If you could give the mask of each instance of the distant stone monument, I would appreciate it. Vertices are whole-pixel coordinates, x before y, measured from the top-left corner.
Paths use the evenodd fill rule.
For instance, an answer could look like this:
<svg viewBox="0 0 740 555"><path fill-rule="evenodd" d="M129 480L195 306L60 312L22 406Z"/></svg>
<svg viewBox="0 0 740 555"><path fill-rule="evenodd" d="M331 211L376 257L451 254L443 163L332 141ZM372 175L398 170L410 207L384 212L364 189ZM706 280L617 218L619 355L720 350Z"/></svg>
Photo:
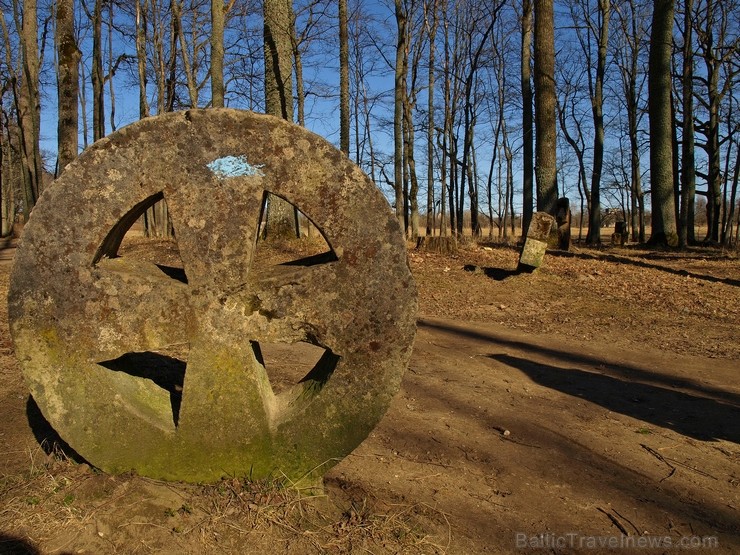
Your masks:
<svg viewBox="0 0 740 555"><path fill-rule="evenodd" d="M211 483L225 477L276 478L312 484L367 437L386 411L408 363L415 332L416 290L407 262L404 239L384 197L368 177L327 141L299 127L272 117L226 108L171 113L139 121L92 145L44 192L27 224L11 278L9 297L10 325L16 351L33 396L47 420L76 451L95 466L112 473L131 471L158 479ZM324 256L255 271L253 261L263 198L269 192L297 206L323 234L331 250ZM125 233L150 206L164 198L172 218L183 268L174 268L118 253ZM325 350L303 379L282 393L274 393L266 372L259 342L282 343L306 342Z"/></svg>
<svg viewBox="0 0 740 555"><path fill-rule="evenodd" d="M524 272L531 272L540 267L542 263L548 244L548 238L552 228L556 223L555 218L546 212L538 212L534 214L530 223L520 257L518 269Z"/></svg>
<svg viewBox="0 0 740 555"><path fill-rule="evenodd" d="M612 245L617 246L623 246L627 243L629 236L629 230L626 222L622 220L623 221L615 221L615 230L611 238Z"/></svg>
<svg viewBox="0 0 740 555"><path fill-rule="evenodd" d="M568 197L562 197L557 200L556 209L557 236L558 238L558 249L567 251L570 250L571 242L571 216L570 203Z"/></svg>

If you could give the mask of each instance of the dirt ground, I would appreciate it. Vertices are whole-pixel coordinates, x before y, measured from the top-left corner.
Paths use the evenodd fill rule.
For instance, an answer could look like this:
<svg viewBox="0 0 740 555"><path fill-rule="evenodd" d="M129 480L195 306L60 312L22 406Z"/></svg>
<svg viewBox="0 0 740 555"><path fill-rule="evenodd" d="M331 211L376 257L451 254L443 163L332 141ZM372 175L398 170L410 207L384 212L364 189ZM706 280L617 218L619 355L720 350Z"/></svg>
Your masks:
<svg viewBox="0 0 740 555"><path fill-rule="evenodd" d="M8 336L6 305L0 306L0 553L510 553L653 552L739 553L740 544L740 261L735 254L699 249L684 253L645 251L632 248L577 251L546 256L545 266L533 274L516 274L517 250L504 245L468 244L454 257L410 250L410 262L420 293L420 313L413 357L400 392L382 422L361 446L326 475L324 495L308 495L234 480L211 486L168 484L129 475L107 476L56 451L47 456L37 438L53 437L38 425L38 411L29 400ZM0 250L0 297L6 296L12 249Z"/></svg>

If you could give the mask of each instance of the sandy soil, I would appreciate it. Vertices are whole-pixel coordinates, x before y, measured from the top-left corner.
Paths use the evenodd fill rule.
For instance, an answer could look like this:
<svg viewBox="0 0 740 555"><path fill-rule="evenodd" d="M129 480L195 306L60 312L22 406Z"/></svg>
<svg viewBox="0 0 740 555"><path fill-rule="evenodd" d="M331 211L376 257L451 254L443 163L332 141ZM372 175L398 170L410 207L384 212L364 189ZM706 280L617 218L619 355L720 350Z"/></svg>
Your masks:
<svg viewBox="0 0 740 555"><path fill-rule="evenodd" d="M700 553L739 553L740 541L740 260L717 251L698 250L682 254L645 252L632 249L578 252L565 256L548 255L545 266L533 274L516 274L517 251L508 247L470 245L453 257L410 251L410 263L420 290L420 319L411 365L386 417L366 441L325 477L325 496L301 500L283 493L235 482L206 487L166 484L131 476L109 477L81 464L39 451L38 438L50 433L28 423L38 421L11 351L4 303L0 311L0 553L522 553L602 553L618 547L623 552L673 553L689 547ZM5 295L11 262L0 260L0 294Z"/></svg>

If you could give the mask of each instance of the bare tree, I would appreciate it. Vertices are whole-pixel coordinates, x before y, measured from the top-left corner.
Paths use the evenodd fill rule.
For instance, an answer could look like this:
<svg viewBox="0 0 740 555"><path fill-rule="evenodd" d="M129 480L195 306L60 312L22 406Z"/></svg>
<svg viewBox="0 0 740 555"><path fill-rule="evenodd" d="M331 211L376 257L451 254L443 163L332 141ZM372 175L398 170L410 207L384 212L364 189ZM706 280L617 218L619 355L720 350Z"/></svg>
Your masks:
<svg viewBox="0 0 740 555"><path fill-rule="evenodd" d="M408 55L407 41L408 37L407 31L408 19L407 7L404 0L394 0L397 34L395 68L393 135L394 139L394 179L395 201L395 213L401 227L406 232L404 202L404 162L403 135L404 99L406 92L406 71Z"/></svg>
<svg viewBox="0 0 740 555"><path fill-rule="evenodd" d="M701 176L707 180L708 187L707 194L708 199L707 208L708 227L706 240L716 242L720 241L720 222L722 202L722 181L721 148L723 140L720 136L721 114L721 105L726 94L732 90L736 77L740 72L740 65L737 61L740 44L737 38L737 31L731 32L732 14L736 15L739 8L736 2L715 2L715 0L704 0L696 11L693 18L699 46L699 52L704 61L705 69L705 77L698 78L705 86L705 94L696 95L697 102L702 105L707 114L706 120L701 122L696 129L707 138L702 142L697 142L705 151L707 158L707 173ZM728 70L722 82L723 68ZM734 64L725 65L728 61L734 59Z"/></svg>
<svg viewBox="0 0 740 555"><path fill-rule="evenodd" d="M531 0L522 0L521 29L521 79L522 109L523 173L522 177L523 189L523 198L522 231L525 235L533 214L534 198L533 192L534 188L533 117L533 97L531 72L532 56L532 27L533 5Z"/></svg>
<svg viewBox="0 0 740 555"><path fill-rule="evenodd" d="M624 107L626 111L630 149L631 211L630 209L632 240L645 243L645 217L644 194L642 187L641 155L638 135L642 110L639 104L644 81L640 71L640 61L647 18L643 13L645 8L634 0L628 0L616 5L616 13L619 23L615 53L621 81L621 94L617 96L624 99Z"/></svg>
<svg viewBox="0 0 740 555"><path fill-rule="evenodd" d="M598 0L596 13L592 15L589 2L580 0L571 4L571 11L576 27L576 32L586 64L586 71L593 122L593 161L591 177L589 220L589 231L586 239L589 244L596 245L600 243L601 218L601 205L600 194L604 152L604 119L603 108L604 104L603 93L606 70L611 5L609 0ZM592 42L596 42L596 63L593 65Z"/></svg>
<svg viewBox="0 0 740 555"><path fill-rule="evenodd" d="M91 12L85 0L83 0L82 5L88 16L92 24L93 34L92 67L91 74L93 97L93 140L97 141L105 136L105 110L104 87L102 24L102 8L103 0L94 0L93 8Z"/></svg>
<svg viewBox="0 0 740 555"><path fill-rule="evenodd" d="M558 109L558 119L561 131L567 143L574 152L578 165L578 185L580 204L579 241L581 237L583 224L583 218L586 211L592 212L591 197L587 181L585 162L586 147L582 125L583 115L579 110L580 102L576 93L579 81L584 70L579 63L560 63L562 89ZM565 73L569 70L576 74Z"/></svg>
<svg viewBox="0 0 740 555"><path fill-rule="evenodd" d="M435 118L434 92L435 86L435 60L436 36L439 19L438 13L439 5L439 0L433 0L430 4L429 0L424 3L426 32L429 38L428 53L427 106L427 198L426 236L432 236L435 225L435 206L434 183L435 150L434 146Z"/></svg>
<svg viewBox="0 0 740 555"><path fill-rule="evenodd" d="M186 80L189 100L189 107L198 107L199 95L193 64L196 61L191 59L187 45L183 23L182 2L172 0L172 24L173 42L171 47L176 53L177 49L175 42L179 43L179 51ZM223 14L221 12L221 27L220 34L217 29L211 35L212 64L216 64L217 68L211 67L212 85L212 94L214 75L217 82L220 75L221 93L223 92ZM214 42L218 44L220 40L221 55L219 59L219 53L213 51ZM171 82L174 92L177 82L171 70ZM176 56L171 58L175 65L178 63ZM221 107L223 104L223 94L221 94ZM223 11L223 6L217 8ZM216 46L216 51L220 47Z"/></svg>
<svg viewBox="0 0 740 555"><path fill-rule="evenodd" d="M349 49L348 26L347 0L339 0L339 46L340 72L340 148L345 154L349 155L350 147L350 112L349 83Z"/></svg>
<svg viewBox="0 0 740 555"><path fill-rule="evenodd" d="M681 185L681 198L678 231L679 247L683 248L695 242L694 221L694 202L696 185L694 115L693 95L694 61L692 24L693 0L684 0L683 37L682 96L682 107L683 117L682 122Z"/></svg>

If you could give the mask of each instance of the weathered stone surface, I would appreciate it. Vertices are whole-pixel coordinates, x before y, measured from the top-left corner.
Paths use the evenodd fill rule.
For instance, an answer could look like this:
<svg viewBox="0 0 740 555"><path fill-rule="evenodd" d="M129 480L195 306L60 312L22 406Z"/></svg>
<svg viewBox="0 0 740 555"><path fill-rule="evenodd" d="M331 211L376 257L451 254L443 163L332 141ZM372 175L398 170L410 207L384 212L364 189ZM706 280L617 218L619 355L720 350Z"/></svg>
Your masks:
<svg viewBox="0 0 740 555"><path fill-rule="evenodd" d="M538 212L533 215L519 260L519 269L523 271L532 271L541 266L547 247L547 242L552 228L556 223L555 218L544 212Z"/></svg>
<svg viewBox="0 0 740 555"><path fill-rule="evenodd" d="M308 131L274 118L236 110L216 109L167 114L138 122L91 146L44 192L26 226L11 279L8 309L15 348L36 403L61 436L91 463L112 474L132 470L149 477L197 482L214 481L224 476L276 477L294 481L319 477L362 442L384 414L408 364L415 331L416 289L407 264L404 240L387 203L373 183L332 145ZM306 214L325 237L333 252L321 260L257 271L252 267L262 200L267 191L288 200ZM174 224L184 269L172 269L117 254L124 233L147 208L164 197ZM259 342L306 342L325 348L324 356L300 383L278 395L273 392L263 364Z"/></svg>

